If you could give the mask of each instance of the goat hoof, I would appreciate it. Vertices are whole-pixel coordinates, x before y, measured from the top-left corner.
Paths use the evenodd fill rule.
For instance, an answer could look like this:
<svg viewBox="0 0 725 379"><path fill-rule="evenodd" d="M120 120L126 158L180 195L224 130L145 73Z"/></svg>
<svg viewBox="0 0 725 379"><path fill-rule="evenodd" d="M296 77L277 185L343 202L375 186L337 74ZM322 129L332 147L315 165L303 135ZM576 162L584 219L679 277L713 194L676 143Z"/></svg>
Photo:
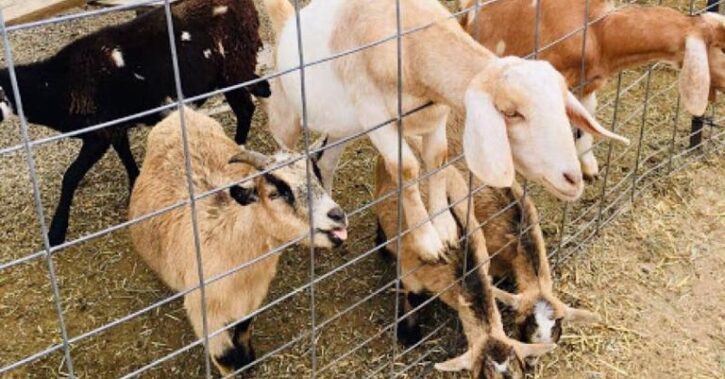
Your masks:
<svg viewBox="0 0 725 379"><path fill-rule="evenodd" d="M418 253L419 257L423 262L430 263L438 263L442 258L446 249L439 237L436 231L430 223L426 224L418 230L415 237L418 247Z"/></svg>
<svg viewBox="0 0 725 379"><path fill-rule="evenodd" d="M459 238L458 225L449 210L439 215L433 220L433 224L442 242L450 249L457 249L459 246Z"/></svg>
<svg viewBox="0 0 725 379"><path fill-rule="evenodd" d="M421 329L419 325L411 326L413 327L407 325L403 322L398 324L397 333L397 338L400 343L406 347L412 346L419 342L422 338L422 334Z"/></svg>

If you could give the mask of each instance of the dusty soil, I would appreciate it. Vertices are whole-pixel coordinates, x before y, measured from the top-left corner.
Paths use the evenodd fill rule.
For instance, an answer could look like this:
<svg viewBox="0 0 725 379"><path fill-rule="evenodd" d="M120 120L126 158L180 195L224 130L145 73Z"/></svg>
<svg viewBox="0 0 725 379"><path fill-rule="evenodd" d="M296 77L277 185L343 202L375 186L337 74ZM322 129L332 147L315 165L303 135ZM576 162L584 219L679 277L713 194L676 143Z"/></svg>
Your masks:
<svg viewBox="0 0 725 379"><path fill-rule="evenodd" d="M580 202L565 208L534 185L531 192L540 208L547 240L556 261L583 250L558 270L559 290L569 302L599 311L607 322L592 328L567 330L562 347L541 362L539 376L584 377L659 377L657 370L673 369L669 377L723 377L723 351L722 288L722 192L722 135L707 148L712 164L691 166L666 180L670 152L680 155L671 162L675 168L701 157L685 152L690 120L684 111L677 112L676 71L659 65L653 72L649 111L643 122L641 105L645 96L643 69L624 72L617 129L632 139L631 147L614 146L607 179L591 185ZM461 351L464 343L453 314L435 302L426 307L425 330L432 334L419 348L404 353L387 328L394 319L394 268L372 251L376 223L369 211L360 211L351 218L351 242L339 250L317 253L314 266L317 277L346 264L350 265L315 283L314 311L317 328L314 352L319 377L389 377L393 355L398 354L394 368L408 377L435 377L431 364ZM59 285L62 314L70 337L75 338L173 295L134 254L125 228L63 250L51 257ZM170 358L147 372L143 377L202 377L204 357L200 346L173 356L168 355L196 340L185 318L181 301L173 301L70 345L75 373L82 378L109 378L125 375L158 359ZM269 304L296 290L295 294L274 305L256 319L254 337L259 356L274 352L255 367L251 376L263 378L300 377L311 373L313 350L308 332L311 320L310 257L308 248L294 248L284 253L268 299ZM50 286L48 263L42 256L0 271L0 368L62 342ZM41 246L30 178L22 151L0 156L0 265L39 251ZM125 221L128 192L122 166L111 152L90 172L77 192L68 239L74 239ZM102 26L128 19L132 15L122 13L14 33L10 37L17 63L30 62L52 54L64 44ZM334 196L349 213L371 202L374 150L363 138L348 148L339 168ZM54 209L63 172L76 155L80 144L73 139L38 146L33 151L46 223ZM67 374L61 350L9 372L9 377L48 378ZM261 107L253 123L251 147L268 152L274 149L266 130L266 117ZM618 210L629 205L634 168L638 164L636 209L607 226L595 237L595 221L615 218ZM612 125L615 80L600 96L602 124ZM18 123L4 123L0 129L0 149L20 143ZM138 128L132 134L132 149L141 162L148 129ZM55 134L42 126L30 125L30 136L35 139ZM600 144L594 150L601 163L607 159L608 144ZM233 115L225 114L218 117L232 136ZM667 5L687 9L689 1L665 1ZM722 118L721 103L712 112ZM706 130L708 138L722 129Z"/></svg>
<svg viewBox="0 0 725 379"><path fill-rule="evenodd" d="M565 378L578 377L605 378L627 377L642 378L725 378L725 281L722 274L725 270L725 187L723 159L719 159L685 174L677 175L670 183L636 204L635 208L609 226L586 251L566 263L558 270L559 292L585 300L604 318L603 323L592 328L570 330L565 336L563 346L541 369L541 377Z"/></svg>

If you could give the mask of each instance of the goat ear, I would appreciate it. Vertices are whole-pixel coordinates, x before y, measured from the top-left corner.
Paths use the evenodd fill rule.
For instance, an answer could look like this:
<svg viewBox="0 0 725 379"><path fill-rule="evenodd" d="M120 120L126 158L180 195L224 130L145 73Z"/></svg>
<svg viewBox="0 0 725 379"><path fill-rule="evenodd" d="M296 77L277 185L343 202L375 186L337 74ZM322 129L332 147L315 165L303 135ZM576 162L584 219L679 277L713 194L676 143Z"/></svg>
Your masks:
<svg viewBox="0 0 725 379"><path fill-rule="evenodd" d="M509 187L513 182L515 173L511 148L508 137L507 128L504 118L496 108L490 96L482 91L475 89L471 89L466 92L465 100L466 114L463 142L464 154L468 167L484 184L494 187Z"/></svg>
<svg viewBox="0 0 725 379"><path fill-rule="evenodd" d="M510 340L518 357L524 362L527 358L536 358L541 356L555 349L557 344L532 344L522 343L518 341L514 340Z"/></svg>
<svg viewBox="0 0 725 379"><path fill-rule="evenodd" d="M473 364L473 359L472 351L469 349L463 354L457 357L448 360L443 362L437 363L433 366L436 370L446 372L456 372L464 370L472 370Z"/></svg>
<svg viewBox="0 0 725 379"><path fill-rule="evenodd" d="M707 47L703 39L698 36L689 36L686 40L682 69L679 76L679 89L684 105L688 112L696 116L700 116L705 113L708 103L708 99L710 91L710 73L708 59Z"/></svg>
<svg viewBox="0 0 725 379"><path fill-rule="evenodd" d="M519 308L521 300L521 295L517 294L513 294L495 287L492 287L492 291L496 299L507 305L515 310Z"/></svg>
<svg viewBox="0 0 725 379"><path fill-rule="evenodd" d="M610 131L598 123L594 117L590 114L579 100L569 91L567 91L566 99L566 111L572 125L577 128L592 135L616 140L625 144L625 145L629 145L630 141L626 138Z"/></svg>
<svg viewBox="0 0 725 379"><path fill-rule="evenodd" d="M579 323L584 323L588 324L595 323L600 321L600 317L595 313L585 310L571 307L567 307L563 318L565 321Z"/></svg>
<svg viewBox="0 0 725 379"><path fill-rule="evenodd" d="M244 206L257 202L259 199L258 194L256 188L245 188L238 185L230 187L229 191L231 197L241 205Z"/></svg>

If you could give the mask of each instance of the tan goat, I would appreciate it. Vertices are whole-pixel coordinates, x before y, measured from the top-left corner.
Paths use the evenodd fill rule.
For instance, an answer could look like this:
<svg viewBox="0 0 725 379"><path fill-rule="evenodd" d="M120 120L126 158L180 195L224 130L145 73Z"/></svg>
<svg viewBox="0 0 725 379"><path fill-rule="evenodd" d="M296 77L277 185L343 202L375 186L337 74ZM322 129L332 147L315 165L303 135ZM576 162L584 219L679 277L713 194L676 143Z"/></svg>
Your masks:
<svg viewBox="0 0 725 379"><path fill-rule="evenodd" d="M468 343L468 349L463 355L436 365L437 369L444 371L472 370L475 378L524 378L524 364L528 358L535 358L553 348L553 344L525 344L507 337L494 298L494 293L500 293L503 298L509 299L516 296L502 291L494 291L488 273L489 267L488 244L480 229L476 228L471 232L469 248L464 257L454 255L452 262L444 265L424 263L419 260L412 234L404 234L400 250L401 277L406 296L402 313L409 313L424 301L426 294L440 294L440 300L458 312ZM465 224L468 203L464 200L468 193L466 182L456 168L450 167L444 170L447 184L447 194L453 206L453 212L460 221ZM386 236L395 236L397 232L397 197L391 196L374 206L379 223L377 245L383 244L387 240ZM417 313L413 313L400 321L398 328L398 339L407 346L416 342L420 339ZM379 158L376 170L376 197L381 197L396 190L396 186L386 169L383 161ZM493 198L498 192L488 188L480 200L487 205L496 208L499 204ZM394 256L397 252L397 242L393 241L384 247L385 251ZM512 219L489 226L488 232L499 227L506 227ZM497 242L504 240L509 236L498 236L493 240ZM470 222L475 222L475 214L470 214ZM457 280L465 275L465 279L458 284ZM492 247L501 247L495 242Z"/></svg>
<svg viewBox="0 0 725 379"><path fill-rule="evenodd" d="M725 89L725 17L715 13L707 12L692 18L667 7L630 5L617 8L609 0L558 0L540 2L539 53L537 58L549 61L565 77L570 88L576 88L583 79L586 84L580 93L583 103L593 115L597 109L596 91L602 88L608 78L622 70L658 61L664 61L681 68L679 88L685 108L694 115L702 115L706 110L708 99L714 100L716 92ZM534 52L537 0L511 0L488 2L478 0L480 4L479 13L468 12L460 22L479 43L501 55L526 56ZM592 152L592 136L577 133L577 148L585 177L594 179L598 174L598 164ZM586 50L582 52L584 16L587 1L589 5L589 22L596 21L589 26L586 35ZM460 5L465 9L472 7L477 0L463 0ZM584 58L584 74L582 75L582 54ZM562 41L557 41L571 35Z"/></svg>
<svg viewBox="0 0 725 379"><path fill-rule="evenodd" d="M184 113L189 145L195 195L235 183L260 171L288 163L282 167L196 201L196 213L203 277L207 280L246 264L250 265L205 286L208 333L213 334L233 324L233 330L220 332L209 340L209 351L217 368L225 374L243 367L254 361L250 326L252 319L245 316L259 308L275 275L279 254L264 255L274 248L310 232L305 158L282 152L270 157L243 149L225 135L220 124L213 119L186 108ZM129 228L136 251L170 288L182 292L199 285L197 259L190 206L186 205L138 223ZM175 112L153 128L148 139L146 159L132 194L129 213L130 220L189 199L179 115ZM347 238L345 213L326 193L319 182L315 179L310 185L315 233L311 243L316 247L331 248ZM184 296L184 305L197 337L203 336L201 293L197 288Z"/></svg>
<svg viewBox="0 0 725 379"><path fill-rule="evenodd" d="M493 186L509 186L516 171L541 184L561 199L572 201L580 196L583 188L581 172L570 130L570 118L587 131L622 140L599 125L567 89L563 77L547 63L511 57L500 59L471 39L437 0L401 0L402 30L421 29L402 38L402 108L405 113L431 102L435 104L404 118L403 134L423 136L423 160L427 169L438 167L446 160L446 120L450 108L466 113L466 164L482 181ZM311 129L329 136L333 142L370 130L366 135L384 158L390 174L396 173L401 164L403 182L418 178L419 164L409 146L403 142L400 162L397 143L398 127L392 120L397 116L398 51L393 37L397 30L395 0L314 0L299 12L304 62L318 62L305 68L305 102L301 101L302 85L298 71L275 79L268 107L271 130L282 146L293 147L301 130L303 112ZM417 184L406 186L403 199L406 222L418 226L413 232L420 257L428 261L439 261L447 245L456 246L458 228L447 209L442 175L432 175L429 186L428 211L422 201ZM264 0L278 40L275 54L277 69L281 71L300 66L300 55L295 13L288 0ZM320 162L325 187L331 190L333 173L345 146L339 144L326 153ZM363 51L330 60L333 55L376 43ZM439 215L429 220L429 213Z"/></svg>

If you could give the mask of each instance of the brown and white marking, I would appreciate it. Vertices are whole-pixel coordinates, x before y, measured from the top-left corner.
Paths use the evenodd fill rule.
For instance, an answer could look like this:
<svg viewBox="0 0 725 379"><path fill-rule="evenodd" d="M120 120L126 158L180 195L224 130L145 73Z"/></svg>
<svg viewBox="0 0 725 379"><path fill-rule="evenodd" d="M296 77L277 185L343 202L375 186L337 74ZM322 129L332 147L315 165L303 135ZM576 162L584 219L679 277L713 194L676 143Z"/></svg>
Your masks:
<svg viewBox="0 0 725 379"><path fill-rule="evenodd" d="M570 118L587 131L614 139L625 140L602 128L567 89L563 77L548 63L512 57L501 59L472 40L450 16L449 12L436 0L401 0L402 28L407 30L432 24L402 39L403 73L403 110L411 110L433 101L434 105L403 119L403 134L423 136L423 160L428 171L446 162L446 122L450 108L467 113L464 147L467 165L476 176L489 185L500 187L511 185L515 169L528 178L541 183L559 198L570 201L578 198L583 190L582 176L570 130ZM398 161L397 124L388 122L397 115L397 47L394 40L356 53L305 68L307 122L311 129L325 134L335 141L383 124L366 135L383 157L391 175L401 164L403 182L418 178L419 164L407 143L403 143L402 162ZM307 62L325 59L336 54L379 41L396 34L396 3L384 0L314 0L300 12L304 55ZM436 174L430 179L428 211L424 205L417 184L406 187L403 198L406 222L410 225L422 225L413 231L419 256L427 261L440 261L446 246L457 246L457 229L451 213L446 210L444 176ZM283 75L274 82L268 110L272 132L283 146L293 148L299 136L302 108L300 75ZM277 37L276 62L278 71L299 66L298 38L293 8L287 0L265 0ZM345 145L339 145L324 155L320 164L326 189L331 189L334 170ZM430 222L428 214L439 214Z"/></svg>

